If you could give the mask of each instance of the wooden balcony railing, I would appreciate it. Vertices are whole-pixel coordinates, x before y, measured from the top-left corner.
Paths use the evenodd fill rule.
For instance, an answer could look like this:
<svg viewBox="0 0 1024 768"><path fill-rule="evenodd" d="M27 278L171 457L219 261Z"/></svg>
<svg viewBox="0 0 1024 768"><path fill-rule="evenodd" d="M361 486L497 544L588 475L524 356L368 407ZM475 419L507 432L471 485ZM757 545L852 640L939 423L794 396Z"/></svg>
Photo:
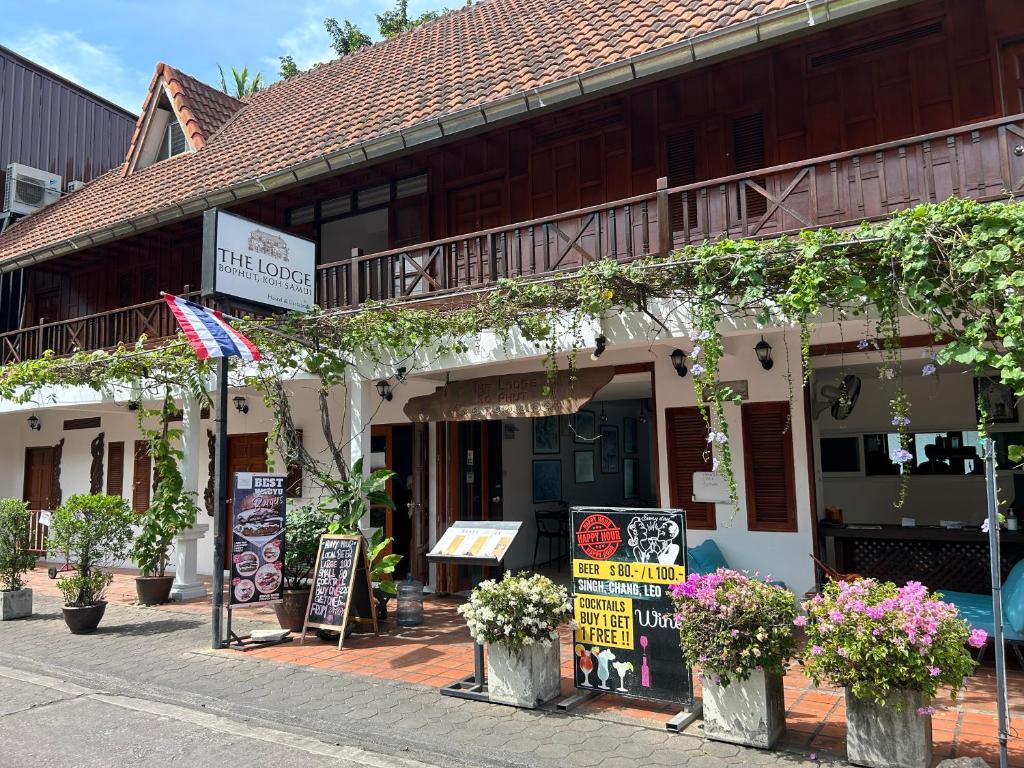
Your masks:
<svg viewBox="0 0 1024 768"><path fill-rule="evenodd" d="M498 278L571 270L593 260L608 258L629 260L708 240L773 237L822 226L842 227L882 218L893 212L922 203L941 201L952 195L988 201L1024 191L1024 114L950 130L672 188L662 179L656 192L572 212L372 254L354 250L350 259L318 267L318 303L325 308L353 308L367 300L408 299L490 285Z"/></svg>
<svg viewBox="0 0 1024 768"><path fill-rule="evenodd" d="M552 216L372 254L354 251L349 259L317 267L317 301L323 308L354 308L368 300L409 300L491 285L499 278L538 275L575 269L590 261L609 258L627 261L710 240L773 237L822 226L847 227L922 203L940 201L952 195L988 201L1024 192L1024 114L935 133L673 188L661 179L656 192ZM0 334L0 366L38 357L48 348L61 355L133 342L144 333L154 340L175 334L177 325L162 300Z"/></svg>

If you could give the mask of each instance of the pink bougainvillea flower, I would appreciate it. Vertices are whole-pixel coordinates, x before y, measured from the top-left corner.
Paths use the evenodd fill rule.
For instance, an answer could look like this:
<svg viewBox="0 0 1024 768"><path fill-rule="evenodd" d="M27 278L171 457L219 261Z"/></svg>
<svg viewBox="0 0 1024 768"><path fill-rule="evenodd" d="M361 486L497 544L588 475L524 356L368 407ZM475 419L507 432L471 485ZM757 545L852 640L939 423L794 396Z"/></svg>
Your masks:
<svg viewBox="0 0 1024 768"><path fill-rule="evenodd" d="M988 638L987 631L980 629L972 629L967 643L972 647L979 649L986 644Z"/></svg>

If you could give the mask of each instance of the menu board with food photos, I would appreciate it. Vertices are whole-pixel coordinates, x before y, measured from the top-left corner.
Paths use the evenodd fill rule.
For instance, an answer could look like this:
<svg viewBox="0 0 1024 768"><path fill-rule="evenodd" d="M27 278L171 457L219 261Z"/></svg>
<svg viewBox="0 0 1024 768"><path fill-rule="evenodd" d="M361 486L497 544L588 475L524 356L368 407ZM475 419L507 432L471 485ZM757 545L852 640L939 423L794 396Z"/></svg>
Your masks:
<svg viewBox="0 0 1024 768"><path fill-rule="evenodd" d="M370 578L370 567L363 537L359 535L326 535L321 537L313 574L303 631L303 641L308 627L340 631L339 650L343 644L346 624L351 620L349 614L354 590L363 590L368 597L371 616L357 619L372 623L374 631L378 631L376 609Z"/></svg>
<svg viewBox="0 0 1024 768"><path fill-rule="evenodd" d="M236 607L282 600L286 520L286 475L237 471L235 475L230 546L230 607Z"/></svg>

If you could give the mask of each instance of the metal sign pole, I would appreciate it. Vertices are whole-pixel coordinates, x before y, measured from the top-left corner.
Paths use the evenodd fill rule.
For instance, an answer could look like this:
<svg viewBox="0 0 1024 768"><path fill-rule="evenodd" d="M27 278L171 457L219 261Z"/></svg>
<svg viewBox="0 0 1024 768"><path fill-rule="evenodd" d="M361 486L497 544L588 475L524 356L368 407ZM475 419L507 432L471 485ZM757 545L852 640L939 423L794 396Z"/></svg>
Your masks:
<svg viewBox="0 0 1024 768"><path fill-rule="evenodd" d="M1001 594L1001 583L999 526L997 512L996 464L994 440L986 438L984 442L988 524L989 528L989 549L994 625L993 640L995 653L997 721L1000 768L1007 768L1008 756L1007 695Z"/></svg>
<svg viewBox="0 0 1024 768"><path fill-rule="evenodd" d="M224 577L223 565L225 556L226 536L226 496L228 488L227 434L228 384L229 361L227 357L221 357L218 362L217 375L218 399L216 407L216 472L214 486L215 505L212 619L212 649L220 649L224 643L222 628Z"/></svg>

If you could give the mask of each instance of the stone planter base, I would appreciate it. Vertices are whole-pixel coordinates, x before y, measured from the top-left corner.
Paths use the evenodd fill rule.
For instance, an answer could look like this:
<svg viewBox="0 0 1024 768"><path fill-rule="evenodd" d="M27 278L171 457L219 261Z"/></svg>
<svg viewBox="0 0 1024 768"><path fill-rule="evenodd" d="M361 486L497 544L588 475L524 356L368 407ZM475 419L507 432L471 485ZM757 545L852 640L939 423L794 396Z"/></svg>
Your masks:
<svg viewBox="0 0 1024 768"><path fill-rule="evenodd" d="M740 682L734 681L727 686L718 685L706 679L702 682L704 729L705 735L709 739L767 749L772 747L785 730L785 707L783 695L783 677L778 674L767 674L763 672L753 672L748 680Z"/></svg>
<svg viewBox="0 0 1024 768"><path fill-rule="evenodd" d="M846 690L847 752L849 762L871 768L929 768L932 758L932 717L918 715L917 710L930 704L919 691L903 691L892 695L884 706L858 699Z"/></svg>
<svg viewBox="0 0 1024 768"><path fill-rule="evenodd" d="M29 616L32 612L32 600L33 594L30 588L25 587L19 590L7 591L0 591L0 621L12 620Z"/></svg>
<svg viewBox="0 0 1024 768"><path fill-rule="evenodd" d="M518 653L510 652L504 645L492 644L487 646L487 670L489 699L493 702L532 709L557 697L560 693L560 650L558 641L545 645L529 646Z"/></svg>

